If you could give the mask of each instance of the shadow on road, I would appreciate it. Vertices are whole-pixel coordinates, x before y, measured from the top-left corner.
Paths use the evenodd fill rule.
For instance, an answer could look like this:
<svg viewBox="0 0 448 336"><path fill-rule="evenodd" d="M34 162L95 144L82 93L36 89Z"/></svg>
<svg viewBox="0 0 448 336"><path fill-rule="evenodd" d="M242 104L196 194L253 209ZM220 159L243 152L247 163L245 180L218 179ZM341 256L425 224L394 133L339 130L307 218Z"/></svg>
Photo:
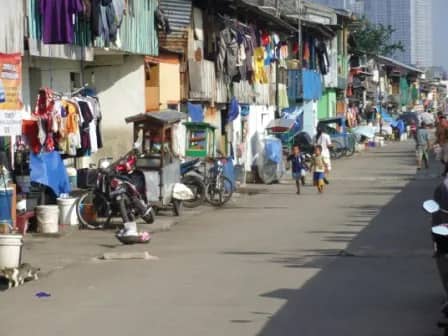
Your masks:
<svg viewBox="0 0 448 336"><path fill-rule="evenodd" d="M261 336L319 336L324 335L347 336L358 336L439 335L436 325L439 315L439 306L443 299L443 293L434 262L431 257L431 243L428 228L430 219L422 212L420 204L425 198L431 195L437 181L413 180L383 208L369 205L357 206L347 206L347 211L352 212L352 222L346 226L366 226L355 238L355 233L350 231L316 231L310 233L323 234L326 241L351 242L345 251L330 249L298 250L290 255L272 256L272 262L281 264L288 268L297 268L320 269L319 273L311 279L301 288L281 288L260 295L264 297L286 300L285 305L272 317L259 334ZM393 187L385 187L384 190L397 190Z"/></svg>

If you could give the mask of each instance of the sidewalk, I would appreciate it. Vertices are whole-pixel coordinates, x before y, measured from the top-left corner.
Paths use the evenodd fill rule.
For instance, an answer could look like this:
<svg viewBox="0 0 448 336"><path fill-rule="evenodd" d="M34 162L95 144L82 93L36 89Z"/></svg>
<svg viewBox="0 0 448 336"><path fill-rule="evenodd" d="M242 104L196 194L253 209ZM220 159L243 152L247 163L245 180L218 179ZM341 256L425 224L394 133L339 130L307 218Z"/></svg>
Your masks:
<svg viewBox="0 0 448 336"><path fill-rule="evenodd" d="M147 249L150 245L136 245L124 246L114 236L115 230L80 230L76 227L65 229L61 235L53 236L34 234L27 234L24 239L24 243L22 261L28 263L41 269L41 276L47 276L56 271L64 269L73 265L99 257L112 250L116 252L135 250L141 250L141 246ZM170 231L172 227L193 216L213 210L214 209L204 206L196 209L185 209L182 217L175 217L167 215L163 215L157 216L154 224L150 225L139 225L140 230L150 232L154 237L163 232Z"/></svg>

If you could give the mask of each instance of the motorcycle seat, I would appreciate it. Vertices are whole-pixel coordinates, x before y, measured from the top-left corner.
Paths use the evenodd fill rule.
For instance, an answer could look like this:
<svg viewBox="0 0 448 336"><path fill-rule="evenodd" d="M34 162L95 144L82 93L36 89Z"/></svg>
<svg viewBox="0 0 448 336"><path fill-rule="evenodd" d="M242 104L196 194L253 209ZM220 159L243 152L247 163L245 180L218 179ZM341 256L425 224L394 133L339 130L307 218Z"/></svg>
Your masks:
<svg viewBox="0 0 448 336"><path fill-rule="evenodd" d="M183 173L188 171L196 165L200 160L198 157L197 159L196 159L182 163L180 166L181 171L182 175Z"/></svg>

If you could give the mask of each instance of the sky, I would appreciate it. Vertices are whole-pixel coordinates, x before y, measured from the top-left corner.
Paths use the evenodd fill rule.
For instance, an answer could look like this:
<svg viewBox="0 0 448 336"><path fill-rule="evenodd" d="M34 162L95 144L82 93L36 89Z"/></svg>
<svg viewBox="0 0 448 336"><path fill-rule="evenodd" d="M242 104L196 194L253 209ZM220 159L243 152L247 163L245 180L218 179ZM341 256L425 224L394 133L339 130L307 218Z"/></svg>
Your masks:
<svg viewBox="0 0 448 336"><path fill-rule="evenodd" d="M439 65L444 66L445 69L448 70L448 24L447 20L448 16L448 0L426 0L433 2L433 41L434 65Z"/></svg>

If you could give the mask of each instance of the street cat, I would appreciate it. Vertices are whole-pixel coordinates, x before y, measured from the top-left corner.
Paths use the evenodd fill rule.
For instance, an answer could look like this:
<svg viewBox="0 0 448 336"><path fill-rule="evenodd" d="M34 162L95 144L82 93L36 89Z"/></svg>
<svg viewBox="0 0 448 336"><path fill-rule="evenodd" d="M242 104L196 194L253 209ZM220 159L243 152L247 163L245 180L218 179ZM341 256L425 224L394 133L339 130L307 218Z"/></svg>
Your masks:
<svg viewBox="0 0 448 336"><path fill-rule="evenodd" d="M8 280L8 289L12 287L16 287L23 284L25 281L32 280L38 280L38 272L41 270L38 268L36 268L27 263L23 263L17 268L6 268L0 271L0 276Z"/></svg>

